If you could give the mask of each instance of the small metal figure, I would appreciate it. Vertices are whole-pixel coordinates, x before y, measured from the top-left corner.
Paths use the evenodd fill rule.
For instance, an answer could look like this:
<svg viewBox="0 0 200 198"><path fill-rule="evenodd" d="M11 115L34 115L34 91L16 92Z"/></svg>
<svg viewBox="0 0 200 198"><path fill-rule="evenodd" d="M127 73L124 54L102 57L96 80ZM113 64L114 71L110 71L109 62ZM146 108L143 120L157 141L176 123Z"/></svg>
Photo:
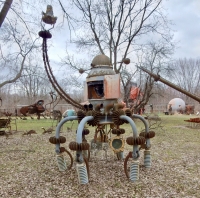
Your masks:
<svg viewBox="0 0 200 198"><path fill-rule="evenodd" d="M44 12L42 12L42 16L43 14L42 19L43 22L48 24L53 25L56 23L57 17L54 17L53 13L53 9L51 5L47 5L46 13Z"/></svg>

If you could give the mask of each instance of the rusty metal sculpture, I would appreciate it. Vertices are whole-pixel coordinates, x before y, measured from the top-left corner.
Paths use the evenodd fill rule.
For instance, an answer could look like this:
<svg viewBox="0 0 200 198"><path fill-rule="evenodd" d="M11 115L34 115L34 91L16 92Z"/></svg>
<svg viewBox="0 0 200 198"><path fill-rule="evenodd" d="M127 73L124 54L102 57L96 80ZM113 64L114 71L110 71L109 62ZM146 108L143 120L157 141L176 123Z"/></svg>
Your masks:
<svg viewBox="0 0 200 198"><path fill-rule="evenodd" d="M29 114L37 114L37 119L40 119L41 112L42 114L45 110L44 106L43 108L44 100L39 100L38 102L32 105L22 107L21 109L20 107L20 113L24 116L26 117L28 113ZM32 117L31 117L32 119L34 118Z"/></svg>
<svg viewBox="0 0 200 198"><path fill-rule="evenodd" d="M36 134L38 133L34 130L30 130L25 132L22 134L22 136L26 135L29 136L27 135L31 136L31 134Z"/></svg>
<svg viewBox="0 0 200 198"><path fill-rule="evenodd" d="M118 159L123 159L125 141L130 145L133 150L128 154L124 163L124 170L127 177L133 182L138 180L139 168L139 160L141 148L145 148L144 155L144 165L147 169L151 167L150 140L156 133L149 133L149 129L147 121L142 116L138 115L132 114L130 109L124 107L124 104L118 101L120 97L120 75L115 73L109 58L105 55L97 55L92 61L90 71L86 79L84 93L84 98L88 101L88 105L83 106L76 102L67 94L63 90L56 80L50 66L47 51L47 40L52 37L51 33L47 30L44 29L39 32L39 36L43 38L42 50L43 52L43 60L46 72L49 79L56 92L67 102L71 104L78 109L76 116L68 116L60 121L57 127L55 136L50 137L49 141L53 144L55 144L55 149L57 156L57 163L60 171L66 171L67 166L62 152L67 150L59 145L66 142L66 138L60 135L61 126L68 121L78 120L78 127L76 133L76 140L69 143L69 149L76 152L76 164L79 181L82 185L88 183L89 173L89 164L90 148L95 147L95 148L100 144L101 149L106 151L110 147L114 151ZM138 134L136 126L132 118L140 119L143 123L145 127L145 134ZM91 142L91 147L85 137L91 132L84 126L87 124L95 128L95 133L94 138ZM124 124L129 123L133 132L133 136L126 139L123 136L126 130L120 127ZM128 174L127 162L131 157L132 163L130 169L130 174ZM130 63L130 59L125 58L121 61L125 64ZM72 159L70 153L67 152L71 160L72 165ZM84 69L80 69L79 72L83 73ZM114 134L114 138L110 136ZM143 145L140 148L139 145Z"/></svg>
<svg viewBox="0 0 200 198"><path fill-rule="evenodd" d="M47 129L44 128L44 127L40 127L45 131L41 134L44 134L49 133L49 134L53 132L54 131L53 127L51 127Z"/></svg>

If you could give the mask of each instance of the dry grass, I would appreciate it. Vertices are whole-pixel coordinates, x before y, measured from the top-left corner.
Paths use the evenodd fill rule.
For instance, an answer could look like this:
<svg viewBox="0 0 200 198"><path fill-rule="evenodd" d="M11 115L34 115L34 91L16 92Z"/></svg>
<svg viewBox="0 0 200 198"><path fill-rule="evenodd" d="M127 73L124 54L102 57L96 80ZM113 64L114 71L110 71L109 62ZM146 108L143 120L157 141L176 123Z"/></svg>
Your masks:
<svg viewBox="0 0 200 198"><path fill-rule="evenodd" d="M40 128L48 125L44 125L45 120L35 121L27 122L30 130L32 126L31 122L38 133L30 136L21 136L22 132L15 133L7 139L3 136L0 136L0 197L5 198L40 198L44 197L53 198L67 197L71 198L80 197L85 197L89 198L98 197L124 197L173 198L187 198L196 198L200 197L200 129L191 129L185 126L188 124L182 120L187 119L191 116L162 116L162 124L164 127L156 129L156 136L152 139L151 144L152 168L146 171L143 165L143 149L140 153L140 158L139 181L134 183L127 179L124 173L123 166L123 161L118 161L113 152L109 150L107 161L104 157L104 152L100 151L97 156L92 155L89 163L90 173L89 184L85 185L79 185L74 162L72 169L63 173L59 171L56 162L54 150L55 146L49 143L48 138L54 134L46 134L42 135L43 130ZM68 141L63 145L68 149L69 142L76 140L75 125L73 125L73 132L63 132L62 135L66 137ZM126 137L133 135L128 124L121 127L126 129ZM132 150L131 146L126 145L125 155ZM91 128L88 140L92 139L94 134ZM142 130L141 123L136 121L139 131ZM71 152L74 157L75 152ZM19 127L22 130L19 122ZM25 121L22 122L26 125Z"/></svg>

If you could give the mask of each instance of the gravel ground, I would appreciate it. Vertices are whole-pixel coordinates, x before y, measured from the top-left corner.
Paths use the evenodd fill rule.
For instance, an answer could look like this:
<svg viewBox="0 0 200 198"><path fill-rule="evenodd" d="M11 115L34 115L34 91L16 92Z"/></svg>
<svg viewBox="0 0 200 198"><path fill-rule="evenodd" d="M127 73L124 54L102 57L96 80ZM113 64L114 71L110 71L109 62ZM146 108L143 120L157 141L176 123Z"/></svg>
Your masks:
<svg viewBox="0 0 200 198"><path fill-rule="evenodd" d="M35 134L31 136L22 136L18 133L14 134L7 139L3 136L0 136L0 197L5 198L41 198L46 197L51 198L70 197L68 198L83 197L91 198L96 197L124 197L173 198L196 198L200 197L200 129L189 129L186 127L179 126L170 128L166 131L157 132L155 137L151 140L152 146L151 150L152 162L152 167L147 171L143 166L143 150L141 150L139 174L139 181L132 183L125 175L123 168L124 164L123 160L118 160L111 150L109 150L107 159L105 159L105 152L100 150L96 157L91 152L91 157L89 162L90 174L89 183L81 186L78 182L78 178L76 170L76 164L74 163L72 169L65 172L59 172L56 161L55 154L55 146L49 143L49 138L53 134ZM76 136L74 132L66 133L61 134L67 138L67 142L63 145L68 149L68 145L70 141L74 141ZM125 156L132 150L131 146L126 145L125 150ZM65 158L69 161L67 154ZM74 158L75 153L71 152ZM130 160L127 165L130 165Z"/></svg>

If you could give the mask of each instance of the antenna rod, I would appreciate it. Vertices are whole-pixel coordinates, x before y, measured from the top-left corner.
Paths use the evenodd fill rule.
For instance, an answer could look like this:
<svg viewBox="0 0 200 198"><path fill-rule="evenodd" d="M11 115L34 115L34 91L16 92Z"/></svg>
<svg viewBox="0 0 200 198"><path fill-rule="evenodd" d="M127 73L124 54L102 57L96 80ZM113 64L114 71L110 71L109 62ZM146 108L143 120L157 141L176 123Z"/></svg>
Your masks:
<svg viewBox="0 0 200 198"><path fill-rule="evenodd" d="M139 68L150 75L151 76L156 80L154 81L159 81L179 91L182 93L183 93L188 96L197 101L200 103L200 97L190 93L191 92L189 92L174 84L161 77L162 76L158 75L155 74L143 67L137 67Z"/></svg>

